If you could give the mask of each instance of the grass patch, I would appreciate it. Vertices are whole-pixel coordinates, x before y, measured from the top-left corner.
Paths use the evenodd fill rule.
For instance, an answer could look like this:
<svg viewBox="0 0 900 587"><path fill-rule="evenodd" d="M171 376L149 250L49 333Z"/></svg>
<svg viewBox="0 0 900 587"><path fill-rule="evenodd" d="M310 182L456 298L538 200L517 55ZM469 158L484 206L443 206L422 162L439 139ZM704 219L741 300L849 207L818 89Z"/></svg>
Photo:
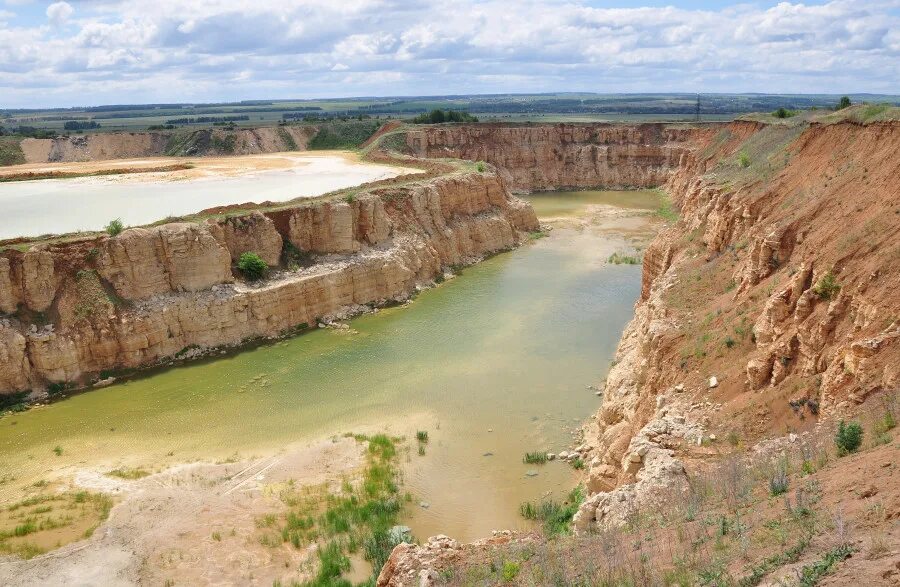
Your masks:
<svg viewBox="0 0 900 587"><path fill-rule="evenodd" d="M637 265L641 263L641 259L639 257L622 254L618 252L616 252L609 256L607 260L609 263L618 265L620 264L633 265Z"/></svg>
<svg viewBox="0 0 900 587"><path fill-rule="evenodd" d="M20 146L21 138L17 137L2 136L0 139L0 166L4 166L22 164L26 162L23 151Z"/></svg>
<svg viewBox="0 0 900 587"><path fill-rule="evenodd" d="M530 464L545 464L548 460L546 452L526 452L523 458L523 463Z"/></svg>
<svg viewBox="0 0 900 587"><path fill-rule="evenodd" d="M831 572L836 565L840 562L851 556L854 551L852 546L845 544L836 547L827 552L822 559L809 565L805 565L798 573L798 585L801 587L812 587L818 584L821 579Z"/></svg>
<svg viewBox="0 0 900 587"><path fill-rule="evenodd" d="M309 150L341 149L353 149L358 148L380 128L382 122L375 120L350 120L346 121L334 121L318 124L319 132L309 141L308 146Z"/></svg>
<svg viewBox="0 0 900 587"><path fill-rule="evenodd" d="M549 536L569 534L571 521L584 499L584 491L580 486L575 488L569 493L565 502L561 503L551 500L545 500L539 503L525 502L520 505L520 514L526 519L542 522L544 531Z"/></svg>
<svg viewBox="0 0 900 587"><path fill-rule="evenodd" d="M660 191L660 203L655 212L657 216L668 222L674 222L678 220L679 216L677 209L673 205L671 199L664 193Z"/></svg>
<svg viewBox="0 0 900 587"><path fill-rule="evenodd" d="M319 544L319 572L308 585L350 585L341 576L350 569L348 554L359 552L373 565L373 582L396 544L413 538L395 530L404 501L399 492L399 472L396 466L397 440L382 434L372 436L358 435L353 436L358 442L368 442L366 462L361 478L354 482L345 479L338 492L324 489L317 493L310 493L310 488L295 489L289 488L281 493L281 500L291 507L280 524L276 515L257 520L257 526L266 533L260 538L273 547L288 542L298 549L314 543ZM280 539L273 542L271 532L274 527L280 531Z"/></svg>
<svg viewBox="0 0 900 587"><path fill-rule="evenodd" d="M130 480L135 480L143 478L150 475L149 472L141 468L121 468L117 468L106 473L109 476L116 477L121 479Z"/></svg>

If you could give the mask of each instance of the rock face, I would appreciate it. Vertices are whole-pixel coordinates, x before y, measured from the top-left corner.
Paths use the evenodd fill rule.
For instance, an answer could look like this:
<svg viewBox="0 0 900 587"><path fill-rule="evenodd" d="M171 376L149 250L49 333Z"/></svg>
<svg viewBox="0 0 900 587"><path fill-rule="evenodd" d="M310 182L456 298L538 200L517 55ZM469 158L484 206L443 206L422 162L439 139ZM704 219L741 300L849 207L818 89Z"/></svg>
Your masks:
<svg viewBox="0 0 900 587"><path fill-rule="evenodd" d="M284 151L305 150L309 141L317 132L315 127L307 126L300 127L286 126L229 130L221 129L198 129L185 134L175 134L163 132L101 133L44 139L27 138L22 140L21 147L27 163L74 162L172 155L199 156L226 155L243 155Z"/></svg>
<svg viewBox="0 0 900 587"><path fill-rule="evenodd" d="M119 235L33 248L29 252L5 251L0 258L0 305L7 317L0 320L0 394L39 388L51 382L86 382L104 370L144 366L169 358L186 348L236 344L248 338L275 335L302 324L314 325L318 319L350 306L402 299L452 265L471 263L488 254L512 248L524 240L524 232L539 229L532 207L509 194L498 174L454 173L397 187L383 187L347 200L318 201L265 213L256 212L198 223L171 223L155 227L127 229ZM274 267L279 265L284 241L309 255L320 255L312 267L276 270L263 284L244 284L232 270L232 263L244 251L255 251Z"/></svg>
<svg viewBox="0 0 900 587"><path fill-rule="evenodd" d="M645 255L642 294L633 319L624 332L596 421L586 427L586 442L590 445L587 483L589 495L575 519L576 529L583 531L622 524L630 512L649 505L684 482L684 466L703 440L714 441L716 434L703 435L705 425L736 432L746 440L782 433L784 425L800 431L814 421L838 417L871 396L900 389L900 298L896 294L900 264L898 232L900 162L895 155L900 145L900 123L883 123L769 127L736 121L712 137L698 137L700 144L667 181L667 191L680 210L680 221L659 235ZM754 153L760 162L745 169L735 161L739 152ZM721 402L714 410L707 398Z"/></svg>
<svg viewBox="0 0 900 587"><path fill-rule="evenodd" d="M421 157L448 157L487 162L496 166L513 190L543 190L563 188L607 187L655 187L664 184L673 170L677 169L699 136L715 134L716 125L712 125L702 130L656 123L631 125L594 123L590 124L529 125L495 124L436 126L408 132L407 145Z"/></svg>

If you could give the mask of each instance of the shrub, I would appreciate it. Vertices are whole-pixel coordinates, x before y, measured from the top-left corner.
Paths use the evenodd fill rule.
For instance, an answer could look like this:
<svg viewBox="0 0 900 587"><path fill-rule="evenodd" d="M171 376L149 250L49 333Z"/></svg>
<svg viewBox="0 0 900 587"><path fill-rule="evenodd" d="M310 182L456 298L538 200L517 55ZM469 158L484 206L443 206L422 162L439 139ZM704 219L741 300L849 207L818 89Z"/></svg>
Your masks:
<svg viewBox="0 0 900 587"><path fill-rule="evenodd" d="M813 288L813 292L822 299L830 299L834 297L840 289L840 286L837 282L833 273L829 270L826 274L821 277Z"/></svg>
<svg viewBox="0 0 900 587"><path fill-rule="evenodd" d="M745 168L749 167L751 163L751 160L749 156L745 151L740 151L738 159L740 167Z"/></svg>
<svg viewBox="0 0 900 587"><path fill-rule="evenodd" d="M502 577L505 582L512 582L517 576L519 572L520 568L520 564L510 561L506 561L503 566L502 573Z"/></svg>
<svg viewBox="0 0 900 587"><path fill-rule="evenodd" d="M486 168L486 164L482 161L480 161L476 163L476 169L479 173L483 173Z"/></svg>
<svg viewBox="0 0 900 587"><path fill-rule="evenodd" d="M253 281L260 279L268 272L268 265L261 258L258 254L251 252L246 252L241 254L237 266L242 273L248 280Z"/></svg>
<svg viewBox="0 0 900 587"><path fill-rule="evenodd" d="M769 480L769 484L770 494L773 496L777 496L787 493L789 482L787 472L783 466L779 466L779 467Z"/></svg>
<svg viewBox="0 0 900 587"><path fill-rule="evenodd" d="M863 431L862 427L859 423L853 422L848 424L841 420L839 424L837 433L835 439L835 443L837 447L839 456L843 456L857 451L862 444Z"/></svg>
<svg viewBox="0 0 900 587"><path fill-rule="evenodd" d="M796 115L798 111L792 110L788 110L782 107L777 110L773 112L773 116L777 118L783 119L792 117Z"/></svg>
<svg viewBox="0 0 900 587"><path fill-rule="evenodd" d="M124 225L120 217L116 219L112 220L106 225L105 229L107 233L111 236L116 236L121 233L124 229Z"/></svg>
<svg viewBox="0 0 900 587"><path fill-rule="evenodd" d="M849 97L848 96L845 96L841 97L837 106L836 109L839 110L849 107L851 105L851 101Z"/></svg>
<svg viewBox="0 0 900 587"><path fill-rule="evenodd" d="M429 439L429 436L427 431L419 430L421 431L417 431L416 436L418 442L423 443L428 443Z"/></svg>

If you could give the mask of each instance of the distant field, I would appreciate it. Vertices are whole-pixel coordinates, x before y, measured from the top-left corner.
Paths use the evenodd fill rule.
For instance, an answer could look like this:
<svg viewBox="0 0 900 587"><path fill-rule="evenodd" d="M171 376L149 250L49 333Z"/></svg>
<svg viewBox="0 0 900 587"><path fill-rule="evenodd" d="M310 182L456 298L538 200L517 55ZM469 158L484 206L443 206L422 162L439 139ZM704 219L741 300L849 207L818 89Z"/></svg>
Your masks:
<svg viewBox="0 0 900 587"><path fill-rule="evenodd" d="M103 106L87 108L63 108L44 110L0 110L0 124L7 135L16 130L23 134L40 133L137 131L172 123L176 128L202 128L214 126L214 122L239 126L268 126L284 122L316 122L335 118L408 119L434 109L468 111L483 120L557 122L625 121L683 121L695 119L698 97L694 94L616 94L560 93L559 94L448 96L381 98L372 97L325 100L267 100L211 104L164 104ZM815 95L709 94L699 96L701 119L709 121L729 120L751 112L770 112L779 108L798 110L814 108L830 109L838 102L839 96ZM900 105L900 95L850 95L853 102ZM79 130L76 126L97 123L101 127ZM202 116L211 120L186 123L183 119L197 119Z"/></svg>

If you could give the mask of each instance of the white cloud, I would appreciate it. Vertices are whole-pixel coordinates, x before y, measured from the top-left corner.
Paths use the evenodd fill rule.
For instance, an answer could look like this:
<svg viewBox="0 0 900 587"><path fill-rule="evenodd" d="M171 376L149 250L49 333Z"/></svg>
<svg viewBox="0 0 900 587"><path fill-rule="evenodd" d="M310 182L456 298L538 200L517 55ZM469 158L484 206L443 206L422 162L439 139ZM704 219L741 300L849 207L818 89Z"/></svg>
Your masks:
<svg viewBox="0 0 900 587"><path fill-rule="evenodd" d="M900 92L900 0L835 0L819 6L787 1L768 8L746 3L712 11L672 7L594 8L575 0L459 0L452 8L423 0L259 0L155 0L151 11L143 1L107 0L80 4L77 19L72 5L59 1L47 7L46 16L53 26L0 27L0 89L5 106L32 105L39 101L64 106L88 99L96 102L225 100L242 98L556 90L626 91Z"/></svg>
<svg viewBox="0 0 900 587"><path fill-rule="evenodd" d="M58 25L64 24L71 16L74 12L74 8L69 3L64 1L60 1L49 5L46 10L46 15L51 24Z"/></svg>

